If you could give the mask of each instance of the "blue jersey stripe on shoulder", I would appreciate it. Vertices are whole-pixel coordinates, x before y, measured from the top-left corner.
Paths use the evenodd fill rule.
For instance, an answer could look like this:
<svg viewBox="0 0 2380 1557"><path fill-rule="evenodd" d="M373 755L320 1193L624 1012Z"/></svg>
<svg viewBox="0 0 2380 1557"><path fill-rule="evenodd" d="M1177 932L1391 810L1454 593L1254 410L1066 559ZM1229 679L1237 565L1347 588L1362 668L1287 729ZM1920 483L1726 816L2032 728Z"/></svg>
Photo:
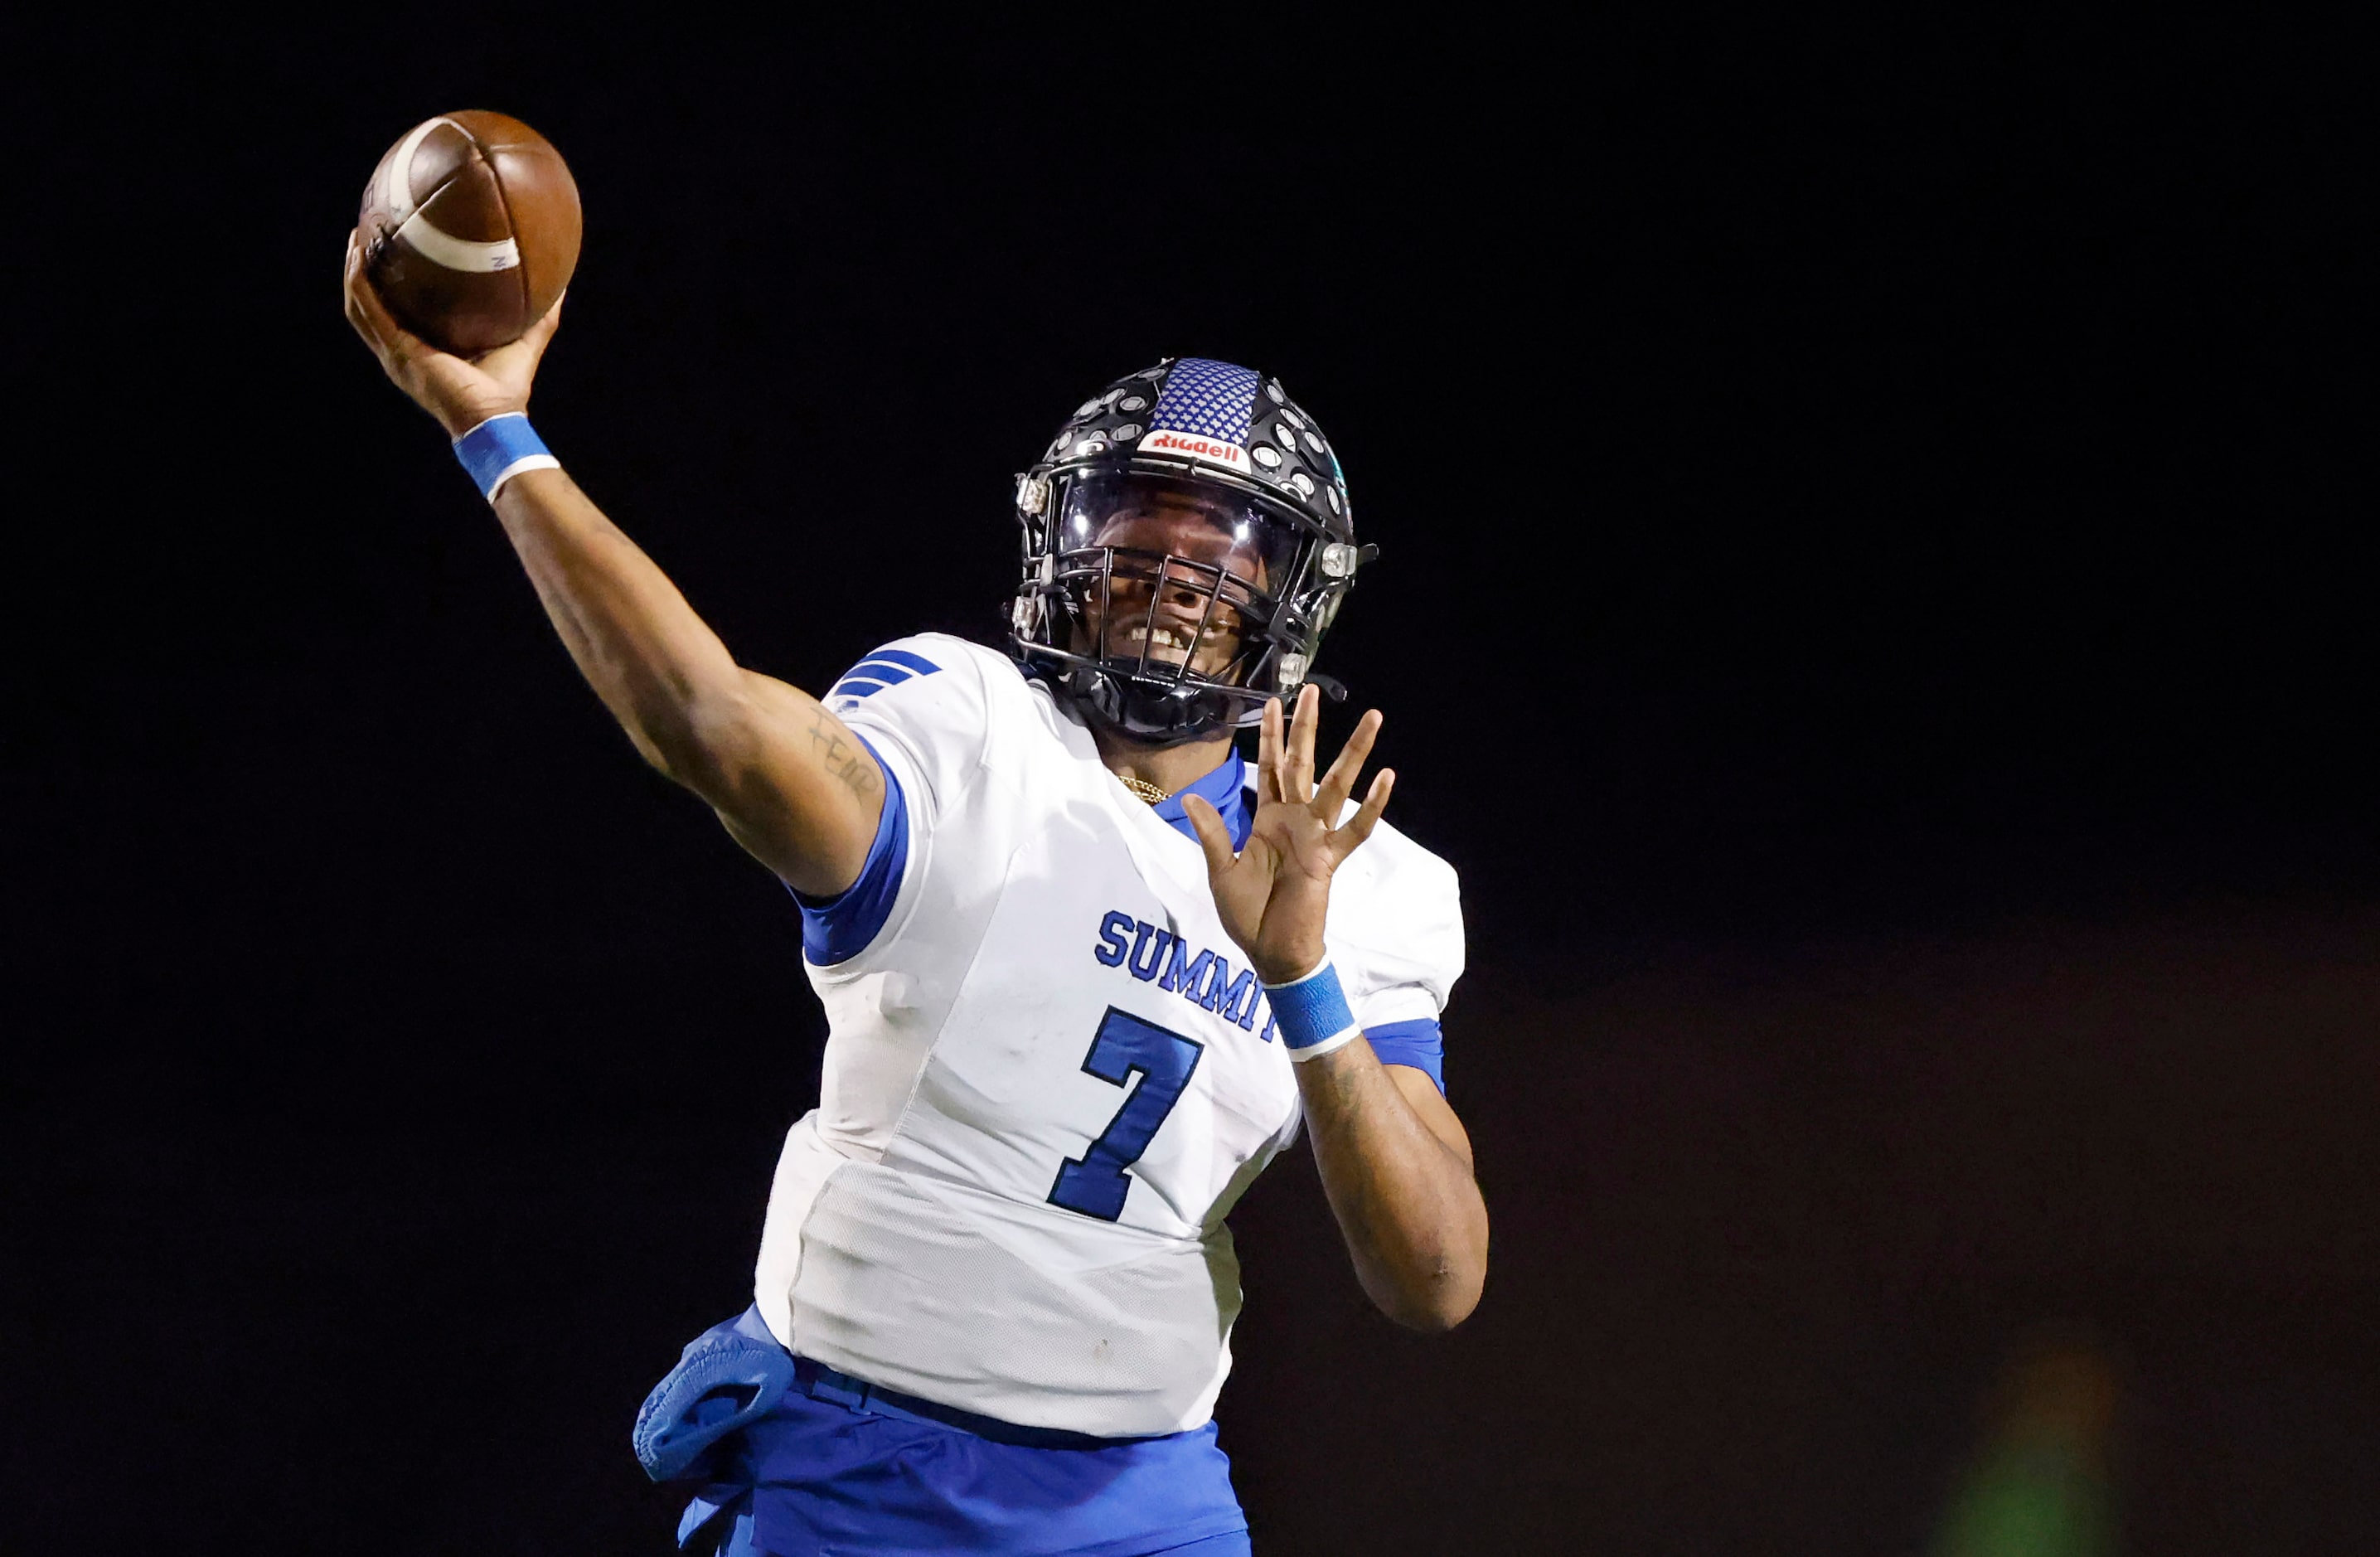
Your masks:
<svg viewBox="0 0 2380 1557"><path fill-rule="evenodd" d="M881 661L906 667L921 674L933 674L940 671L941 667L923 656L909 651L893 648L884 648L872 651L866 659L869 661Z"/></svg>
<svg viewBox="0 0 2380 1557"><path fill-rule="evenodd" d="M856 663L846 675L846 678L865 675L889 685L905 681L920 673L881 657L873 655Z"/></svg>
<svg viewBox="0 0 2380 1557"><path fill-rule="evenodd" d="M844 674L829 693L830 698L863 699L916 676L936 674L942 668L923 656L908 651L892 648L874 650Z"/></svg>

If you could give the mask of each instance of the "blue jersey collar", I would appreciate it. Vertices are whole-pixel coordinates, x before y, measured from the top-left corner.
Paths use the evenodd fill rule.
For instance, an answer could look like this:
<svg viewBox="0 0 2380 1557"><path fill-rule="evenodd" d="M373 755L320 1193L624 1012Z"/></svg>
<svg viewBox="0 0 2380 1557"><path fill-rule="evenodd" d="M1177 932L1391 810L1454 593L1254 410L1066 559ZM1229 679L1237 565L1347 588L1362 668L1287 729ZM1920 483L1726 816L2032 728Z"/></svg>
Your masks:
<svg viewBox="0 0 2380 1557"><path fill-rule="evenodd" d="M1217 768L1152 808L1155 816L1196 842L1196 835L1182 803L1185 796L1196 794L1213 805L1227 825L1235 852L1244 847L1252 826L1253 809L1246 788L1245 763L1235 748Z"/></svg>

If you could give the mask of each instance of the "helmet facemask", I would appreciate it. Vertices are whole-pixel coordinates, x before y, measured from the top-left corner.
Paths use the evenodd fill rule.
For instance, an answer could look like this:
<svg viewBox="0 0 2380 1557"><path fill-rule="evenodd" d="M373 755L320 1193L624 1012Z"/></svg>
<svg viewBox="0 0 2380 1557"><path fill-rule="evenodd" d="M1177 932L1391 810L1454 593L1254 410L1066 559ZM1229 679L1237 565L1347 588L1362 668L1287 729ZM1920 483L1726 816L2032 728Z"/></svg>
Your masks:
<svg viewBox="0 0 2380 1557"><path fill-rule="evenodd" d="M1015 604L1014 637L1029 658L1050 665L1094 717L1137 741L1163 746L1205 737L1259 718L1263 702L1281 691L1283 653L1302 670L1304 631L1290 601L1315 549L1300 527L1257 496L1212 482L1112 469L1072 473L1050 484L1044 522L1027 517L1027 578Z"/></svg>
<svg viewBox="0 0 2380 1557"><path fill-rule="evenodd" d="M1023 575L1010 611L1010 641L1019 660L1104 724L1141 744L1172 745L1259 723L1267 700L1292 698L1309 681L1336 699L1345 689L1310 668L1321 638L1373 546L1356 544L1343 473L1329 441L1279 384L1241 365L1182 357L1124 377L1075 410L1038 462L1018 477L1015 510L1023 536Z"/></svg>

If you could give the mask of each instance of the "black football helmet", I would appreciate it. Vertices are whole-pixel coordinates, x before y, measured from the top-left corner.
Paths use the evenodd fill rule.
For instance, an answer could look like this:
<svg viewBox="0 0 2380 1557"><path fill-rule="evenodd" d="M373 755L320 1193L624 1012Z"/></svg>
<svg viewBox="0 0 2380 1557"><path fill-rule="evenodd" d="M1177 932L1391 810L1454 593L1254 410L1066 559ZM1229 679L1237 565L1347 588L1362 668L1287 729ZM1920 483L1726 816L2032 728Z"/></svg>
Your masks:
<svg viewBox="0 0 2380 1557"><path fill-rule="evenodd" d="M1117 382L1078 408L1034 466L1017 477L1014 504L1023 539L1022 577L1009 614L1013 651L1028 670L1075 699L1094 719L1140 742L1169 746L1257 723L1267 699L1292 699L1307 681L1342 699L1345 689L1312 670L1320 639L1373 547L1356 545L1344 475L1321 429L1273 381L1235 364L1195 358L1166 360Z"/></svg>

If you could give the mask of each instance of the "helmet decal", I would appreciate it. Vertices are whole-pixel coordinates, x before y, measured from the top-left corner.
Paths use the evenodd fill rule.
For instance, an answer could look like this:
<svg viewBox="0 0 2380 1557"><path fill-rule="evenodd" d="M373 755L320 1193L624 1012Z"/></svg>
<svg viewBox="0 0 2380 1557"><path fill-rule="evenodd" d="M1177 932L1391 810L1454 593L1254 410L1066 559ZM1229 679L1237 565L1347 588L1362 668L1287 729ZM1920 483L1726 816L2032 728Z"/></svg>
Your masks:
<svg viewBox="0 0 2380 1557"><path fill-rule="evenodd" d="M1259 376L1248 369L1210 359L1188 358L1176 361L1166 377L1148 424L1152 431L1185 433L1241 445L1246 442Z"/></svg>

